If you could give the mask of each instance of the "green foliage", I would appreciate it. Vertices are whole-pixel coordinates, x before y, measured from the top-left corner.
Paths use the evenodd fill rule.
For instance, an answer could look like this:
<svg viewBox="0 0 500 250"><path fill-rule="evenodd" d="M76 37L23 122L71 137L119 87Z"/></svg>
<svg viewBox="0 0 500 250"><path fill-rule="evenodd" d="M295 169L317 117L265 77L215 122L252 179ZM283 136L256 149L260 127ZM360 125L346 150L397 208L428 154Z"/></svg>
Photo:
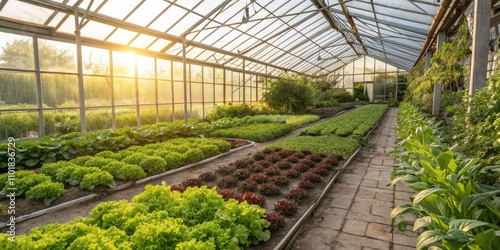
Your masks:
<svg viewBox="0 0 500 250"><path fill-rule="evenodd" d="M393 209L390 217L395 218L407 213L412 213L420 217L413 225L413 230L423 230L417 241L417 249L421 249L439 241L445 249L494 249L494 246L500 242L500 237L492 234L492 230L499 230L500 216L500 190L479 183L474 181L482 167L478 159L467 158L457 151L457 147L449 147L443 143L439 126L434 120L418 113L417 108L405 103L398 114L398 122L405 121L398 124L399 129L398 136L406 136L402 143L405 151L397 154L401 163L396 164L392 177L391 185L404 181L411 188L419 192L412 198L412 204L399 206ZM414 118L421 118L412 124Z"/></svg>
<svg viewBox="0 0 500 250"><path fill-rule="evenodd" d="M280 148L286 150L292 150L297 151L308 150L314 153L335 154L341 155L345 157L349 156L353 153L360 147L360 143L355 138L349 137L327 136L301 136L279 141L266 147L272 149Z"/></svg>
<svg viewBox="0 0 500 250"><path fill-rule="evenodd" d="M47 181L47 182L42 183L35 186L29 189L25 194L26 199L31 200L39 200L43 201L46 206L49 206L51 202L57 199L65 193L66 191L64 188L64 184Z"/></svg>
<svg viewBox="0 0 500 250"><path fill-rule="evenodd" d="M204 155L202 150L198 148L192 148L188 150L183 154L185 158L185 163L190 164L190 163L194 163L202 160L205 159L205 155Z"/></svg>
<svg viewBox="0 0 500 250"><path fill-rule="evenodd" d="M231 102L227 104L218 104L213 107L211 112L203 119L206 121L215 121L224 118L232 118L236 117L238 118L242 118L246 116L251 116L261 114L257 108L251 104L243 103L239 104L235 104Z"/></svg>
<svg viewBox="0 0 500 250"><path fill-rule="evenodd" d="M366 135L371 129L380 119L387 109L387 105L372 104L357 108L357 109L325 121L312 126L303 131L303 134L308 135L330 135L347 136L351 135L362 136Z"/></svg>
<svg viewBox="0 0 500 250"><path fill-rule="evenodd" d="M70 162L66 161L59 161L57 162L45 164L41 167L40 172L41 173L51 177L53 179L51 180L56 180L57 173L59 170L60 169L69 166L76 166L76 165Z"/></svg>
<svg viewBox="0 0 500 250"><path fill-rule="evenodd" d="M120 154L115 153L109 150L105 150L105 151L100 152L95 155L97 157L98 157L120 161L123 159L123 156Z"/></svg>
<svg viewBox="0 0 500 250"><path fill-rule="evenodd" d="M122 162L129 164L139 165L142 160L149 156L139 153L134 153L126 157L122 160Z"/></svg>
<svg viewBox="0 0 500 250"><path fill-rule="evenodd" d="M94 190L97 186L113 187L117 186L113 179L113 176L107 172L103 171L97 171L99 172L94 172L87 174L85 174L81 182L80 183L80 187L86 189L90 191Z"/></svg>
<svg viewBox="0 0 500 250"><path fill-rule="evenodd" d="M146 173L140 166L136 165L129 164L125 164L124 166L119 168L116 173L116 178L122 180L138 180L143 179L146 175Z"/></svg>
<svg viewBox="0 0 500 250"><path fill-rule="evenodd" d="M80 183L84 178L85 175L94 173L99 172L104 172L99 169L100 168L92 167L86 167L76 166L69 176L65 181L71 185L76 185Z"/></svg>
<svg viewBox="0 0 500 250"><path fill-rule="evenodd" d="M109 173L115 178L119 177L118 176L118 172L126 165L127 165L126 163L117 161L114 161L107 164L101 168L100 169ZM135 165L136 166L140 168L139 166ZM122 180L124 180L123 178ZM141 169L142 171L142 168Z"/></svg>
<svg viewBox="0 0 500 250"><path fill-rule="evenodd" d="M250 140L259 142L263 142L271 140L278 137L289 133L293 128L290 124L270 123L266 123L264 124L252 124L236 127L226 129L222 129L214 131L209 135L216 137L238 138Z"/></svg>
<svg viewBox="0 0 500 250"><path fill-rule="evenodd" d="M161 173L166 171L167 163L167 162L160 157L152 156L145 156L140 162L138 165L147 173L150 174L156 174Z"/></svg>
<svg viewBox="0 0 500 250"><path fill-rule="evenodd" d="M49 176L42 174L37 174L31 171L25 170L21 170L16 172L15 176L15 180L11 181L4 177L1 179L5 180L3 189L0 191L0 195L10 194L11 191L6 189L14 187L16 188L15 195L18 196L24 195L26 191L39 184L46 182L51 182L51 178Z"/></svg>
<svg viewBox="0 0 500 250"><path fill-rule="evenodd" d="M309 107L311 107L314 103L313 89L309 86L305 80L297 77L293 78L287 78L281 77L268 84L268 89L263 96L264 101L272 108L282 113L305 113Z"/></svg>
<svg viewBox="0 0 500 250"><path fill-rule="evenodd" d="M100 169L102 169L102 168L110 163L117 162L117 161L111 159L107 159L98 157L92 157L92 159L87 160L83 166L88 167L96 167Z"/></svg>

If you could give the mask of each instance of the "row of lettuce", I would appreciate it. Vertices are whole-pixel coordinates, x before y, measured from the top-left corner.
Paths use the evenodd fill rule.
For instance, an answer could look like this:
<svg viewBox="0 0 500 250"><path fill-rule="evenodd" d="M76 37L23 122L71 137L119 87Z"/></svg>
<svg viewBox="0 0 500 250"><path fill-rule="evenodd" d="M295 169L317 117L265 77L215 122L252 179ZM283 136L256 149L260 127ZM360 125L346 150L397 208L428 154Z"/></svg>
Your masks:
<svg viewBox="0 0 500 250"><path fill-rule="evenodd" d="M198 122L192 121L186 127L181 121L167 122L144 126L140 128L133 128L127 127L115 130L108 130L85 133L75 132L54 137L45 137L35 141L18 142L14 145L6 143L0 144L0 172L7 172L7 166L9 155L9 148L15 148L15 161L18 169L30 169L39 167L44 164L62 160L70 160L83 155L92 155L102 151L109 150L115 151L128 148L135 145L143 145L178 138L210 136L230 137L232 132L226 133L224 129L243 126L249 124L268 124L260 127L272 127L272 131L266 131L266 135L254 134L250 133L246 138L251 140L262 141L272 139L287 133L294 127L319 120L319 116L311 115L301 115L297 116L283 115L259 115L240 118L225 118L212 122ZM246 131L248 128L238 128L237 131Z"/></svg>
<svg viewBox="0 0 500 250"><path fill-rule="evenodd" d="M143 146L133 146L117 152L108 151L102 151L94 156L81 156L68 161L61 161L45 164L40 169L40 174L30 170L21 170L16 172L15 178L16 196L23 196L28 199L44 201L47 206L65 193L64 183L73 186L79 185L83 189L93 191L97 186L108 187L116 186L115 180L125 181L142 179L147 175L154 175L208 158L229 151L231 146L227 141L208 138L179 138L160 143L154 143ZM0 193L6 194L11 186L8 173L3 173L0 177Z"/></svg>
<svg viewBox="0 0 500 250"><path fill-rule="evenodd" d="M500 166L484 166L480 159L470 158L457 151L458 145L450 146L445 144L441 124L433 117L422 113L415 107L408 103L402 103L398 115L398 137L403 138L402 144L404 151L397 154L400 163L396 164L391 184L394 185L399 182L406 182L408 186L418 192L412 198L412 203L395 207L391 214L392 218L400 219L400 228L405 228L407 223L401 217L407 213L415 214L418 218L413 225L413 230L420 232L417 242L416 249L424 249L437 243L445 249L497 249L500 244L500 191L497 187L489 185L481 178L485 171L500 172Z"/></svg>
<svg viewBox="0 0 500 250"><path fill-rule="evenodd" d="M198 187L190 187L183 192L173 191L164 184L156 186L148 185L144 192L134 197L130 202L126 200L102 202L91 210L89 218L79 218L65 224L51 224L33 229L29 235L16 236L14 243L10 239L10 234L0 234L0 244L3 249L80 249L170 249L174 250L201 249L236 249L270 239L269 222L263 218L266 210L256 205L250 205L246 202L239 202L233 199L225 201L214 188Z"/></svg>

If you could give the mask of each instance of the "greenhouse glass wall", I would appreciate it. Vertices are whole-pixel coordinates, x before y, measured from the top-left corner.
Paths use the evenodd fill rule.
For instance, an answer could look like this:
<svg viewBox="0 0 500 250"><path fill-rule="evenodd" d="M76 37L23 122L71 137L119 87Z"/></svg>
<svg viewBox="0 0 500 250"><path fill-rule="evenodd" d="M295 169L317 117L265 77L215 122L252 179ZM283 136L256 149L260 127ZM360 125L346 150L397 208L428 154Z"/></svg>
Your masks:
<svg viewBox="0 0 500 250"><path fill-rule="evenodd" d="M10 136L21 137L35 137L39 130L39 117L43 118L44 133L48 135L80 131L79 93L76 56L76 47L69 41L59 41L9 33L0 32L0 90L0 141ZM107 48L102 46L82 46L83 76L86 117L86 127L88 131L129 126L138 126L184 118L184 93L183 62L163 57ZM251 103L258 102L267 84L268 76L250 72L230 70L212 66L187 63L187 118L198 119L207 114L217 103ZM41 86L36 86L39 77ZM40 110L37 103L42 100ZM37 47L38 54L34 52Z"/></svg>

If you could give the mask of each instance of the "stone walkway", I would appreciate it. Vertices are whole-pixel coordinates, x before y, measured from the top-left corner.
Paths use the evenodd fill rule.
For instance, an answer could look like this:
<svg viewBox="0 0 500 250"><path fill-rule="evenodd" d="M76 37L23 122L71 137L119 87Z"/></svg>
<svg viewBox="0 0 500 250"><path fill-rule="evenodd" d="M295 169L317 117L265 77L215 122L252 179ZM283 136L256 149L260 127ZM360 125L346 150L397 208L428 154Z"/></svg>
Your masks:
<svg viewBox="0 0 500 250"><path fill-rule="evenodd" d="M392 207L410 203L409 197L415 193L403 184L398 184L395 188L386 186L391 181L390 177L395 161L395 157L387 156L389 152L393 151L396 143L396 117L397 109L391 107L379 125L371 134L369 141L373 144L373 148L363 148L351 162L339 178L323 201L319 205L311 217L304 225L301 232L296 238L291 248L296 249L320 250L327 249L342 249L365 250L369 249L394 250L415 249L417 234L411 231L411 226L408 226L406 231L400 231L390 218ZM406 221L411 221L415 218L405 217Z"/></svg>

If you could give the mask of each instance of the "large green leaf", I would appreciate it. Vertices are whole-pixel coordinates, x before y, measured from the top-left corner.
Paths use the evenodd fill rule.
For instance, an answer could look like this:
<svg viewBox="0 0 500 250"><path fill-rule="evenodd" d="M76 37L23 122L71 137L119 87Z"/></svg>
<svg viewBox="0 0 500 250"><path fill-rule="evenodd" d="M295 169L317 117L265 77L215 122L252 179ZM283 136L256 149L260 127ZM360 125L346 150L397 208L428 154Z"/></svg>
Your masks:
<svg viewBox="0 0 500 250"><path fill-rule="evenodd" d="M429 216L426 216L419 218L415 220L413 227L413 231L415 232L421 228L425 228L433 225L433 221L431 217Z"/></svg>
<svg viewBox="0 0 500 250"><path fill-rule="evenodd" d="M441 193L450 192L446 189L440 188L429 188L431 189L426 189L419 192L415 197L413 201L413 204L416 205L419 203L429 195L432 194L436 193L437 194Z"/></svg>
<svg viewBox="0 0 500 250"><path fill-rule="evenodd" d="M390 218L393 219L396 217L396 216L407 213L414 211L416 211L416 208L410 205L401 205L396 207L391 211Z"/></svg>
<svg viewBox="0 0 500 250"><path fill-rule="evenodd" d="M439 166L441 170L449 170L454 173L457 167L457 166L453 159L454 157L454 155L452 151L447 151L443 153L442 153L436 157Z"/></svg>
<svg viewBox="0 0 500 250"><path fill-rule="evenodd" d="M482 250L494 250L498 249L500 242L499 238L495 235L495 231L492 229L490 229L483 232L477 234L475 238L474 243L478 245Z"/></svg>
<svg viewBox="0 0 500 250"><path fill-rule="evenodd" d="M417 240L416 249L422 249L427 246L435 242L437 242L444 238L442 237L444 236L442 232L434 230L429 230L422 232L419 236Z"/></svg>
<svg viewBox="0 0 500 250"><path fill-rule="evenodd" d="M491 225L490 223L482 221L467 219L453 219L455 220L451 220L449 224L451 230L452 229L457 229L462 231L467 232L474 228L482 226Z"/></svg>

